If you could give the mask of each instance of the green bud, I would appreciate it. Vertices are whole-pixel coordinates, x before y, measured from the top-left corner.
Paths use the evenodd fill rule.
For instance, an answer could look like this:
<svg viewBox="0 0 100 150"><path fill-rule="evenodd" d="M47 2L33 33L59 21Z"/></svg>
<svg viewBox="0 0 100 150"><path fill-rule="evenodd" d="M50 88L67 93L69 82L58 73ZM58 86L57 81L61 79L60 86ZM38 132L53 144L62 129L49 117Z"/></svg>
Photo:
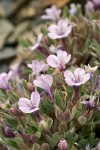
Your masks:
<svg viewBox="0 0 100 150"><path fill-rule="evenodd" d="M46 129L48 128L48 125L46 121L45 120L41 120L40 123L41 126Z"/></svg>
<svg viewBox="0 0 100 150"><path fill-rule="evenodd" d="M80 116L78 119L79 123L82 125L84 125L86 122L87 121L85 117L84 116Z"/></svg>

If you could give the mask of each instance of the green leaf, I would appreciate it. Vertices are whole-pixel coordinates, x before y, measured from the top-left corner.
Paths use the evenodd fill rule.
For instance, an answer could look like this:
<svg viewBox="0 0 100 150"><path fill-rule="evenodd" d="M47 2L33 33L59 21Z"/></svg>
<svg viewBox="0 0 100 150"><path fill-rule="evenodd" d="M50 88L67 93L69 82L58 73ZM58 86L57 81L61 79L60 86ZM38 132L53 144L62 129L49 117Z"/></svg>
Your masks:
<svg viewBox="0 0 100 150"><path fill-rule="evenodd" d="M99 50L100 50L100 44L94 39L92 42L93 47Z"/></svg>
<svg viewBox="0 0 100 150"><path fill-rule="evenodd" d="M14 148L20 149L19 148L17 144L14 140L6 138L4 138L5 144Z"/></svg>
<svg viewBox="0 0 100 150"><path fill-rule="evenodd" d="M62 105L62 94L59 90L55 90L54 95L54 99L56 100L56 104L62 109L63 108Z"/></svg>
<svg viewBox="0 0 100 150"><path fill-rule="evenodd" d="M24 39L21 38L20 37L19 42L24 48L28 48L30 46L30 42Z"/></svg>
<svg viewBox="0 0 100 150"><path fill-rule="evenodd" d="M74 139L73 135L69 130L66 135L68 144L69 146L69 150L71 150L75 142Z"/></svg>
<svg viewBox="0 0 100 150"><path fill-rule="evenodd" d="M42 102L40 105L40 113L43 114L49 114L47 113L51 114L54 114L54 108L52 104L51 100L48 99L43 101Z"/></svg>
<svg viewBox="0 0 100 150"><path fill-rule="evenodd" d="M91 133L89 137L89 142L90 148L94 148L93 147L95 144L95 133Z"/></svg>
<svg viewBox="0 0 100 150"><path fill-rule="evenodd" d="M53 120L50 118L47 119L47 124L49 130L51 128L53 124Z"/></svg>
<svg viewBox="0 0 100 150"><path fill-rule="evenodd" d="M34 127L37 131L39 127L38 123L33 119L35 118L32 118L29 114L26 118L26 120L27 124L32 125L30 126Z"/></svg>
<svg viewBox="0 0 100 150"><path fill-rule="evenodd" d="M28 95L29 95L29 92L27 86L27 81L23 79L22 82L24 89L25 94Z"/></svg>
<svg viewBox="0 0 100 150"><path fill-rule="evenodd" d="M63 8L62 17L65 18L69 15L69 11L68 7L64 6L66 7Z"/></svg>
<svg viewBox="0 0 100 150"><path fill-rule="evenodd" d="M25 129L27 133L32 135L33 134L33 130L32 127L28 126L26 126Z"/></svg>
<svg viewBox="0 0 100 150"><path fill-rule="evenodd" d="M18 121L16 120L11 119L7 119L7 120L9 124L9 126L11 126L13 130L16 130L18 125Z"/></svg>
<svg viewBox="0 0 100 150"><path fill-rule="evenodd" d="M51 149L52 149L56 146L60 139L59 133L57 131L55 134L54 133L50 142Z"/></svg>
<svg viewBox="0 0 100 150"><path fill-rule="evenodd" d="M71 115L70 117L71 121L74 117L76 112L76 107L75 105L72 109Z"/></svg>
<svg viewBox="0 0 100 150"><path fill-rule="evenodd" d="M41 150L41 148L39 144L35 143L32 149L33 150Z"/></svg>
<svg viewBox="0 0 100 150"><path fill-rule="evenodd" d="M15 118L10 115L6 113L2 112L0 112L0 117L2 117L8 119L13 119Z"/></svg>

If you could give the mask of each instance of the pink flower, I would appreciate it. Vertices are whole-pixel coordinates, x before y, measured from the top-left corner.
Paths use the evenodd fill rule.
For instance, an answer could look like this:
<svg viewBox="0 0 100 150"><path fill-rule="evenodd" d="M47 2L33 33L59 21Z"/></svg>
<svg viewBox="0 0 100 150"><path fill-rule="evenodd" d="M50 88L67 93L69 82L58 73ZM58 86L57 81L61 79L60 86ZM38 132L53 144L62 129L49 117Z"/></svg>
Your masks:
<svg viewBox="0 0 100 150"><path fill-rule="evenodd" d="M51 45L49 48L50 52L55 53L57 53L58 49L59 51L61 47L61 45L59 45L56 47L53 45Z"/></svg>
<svg viewBox="0 0 100 150"><path fill-rule="evenodd" d="M88 109L92 109L95 105L95 101L94 103L95 97L94 96L90 96L90 97L89 101L84 100L84 101L81 102L81 103L86 105Z"/></svg>
<svg viewBox="0 0 100 150"><path fill-rule="evenodd" d="M98 150L100 150L100 141L97 146Z"/></svg>
<svg viewBox="0 0 100 150"><path fill-rule="evenodd" d="M93 2L89 1L88 0L85 6L86 13L87 12L88 12L92 10L93 8L94 10L94 7Z"/></svg>
<svg viewBox="0 0 100 150"><path fill-rule="evenodd" d="M85 73L85 70L81 68L77 68L74 72L74 74L70 71L68 71L68 70L64 72L64 75L66 83L71 86L80 86L82 84L86 83L90 78L90 74L89 73Z"/></svg>
<svg viewBox="0 0 100 150"><path fill-rule="evenodd" d="M48 29L49 31L48 36L50 37L48 38L55 39L60 39L66 37L71 33L72 29L73 26L70 24L69 25L69 20L67 19L65 20L59 20L57 25L53 24L51 26L50 25Z"/></svg>
<svg viewBox="0 0 100 150"><path fill-rule="evenodd" d="M33 81L34 85L37 87L44 89L49 95L51 99L51 100L55 105L56 103L54 99L54 97L51 91L51 89L50 89L53 83L53 79L51 75L40 75L42 76L39 76L36 78L37 79Z"/></svg>
<svg viewBox="0 0 100 150"><path fill-rule="evenodd" d="M98 66L92 67L88 64L88 66L85 66L85 70L86 72L91 74L92 73L93 73L97 70Z"/></svg>
<svg viewBox="0 0 100 150"><path fill-rule="evenodd" d="M41 16L41 19L49 19L54 21L59 19L61 12L61 10L60 9L56 9L58 8L54 5L52 6L50 7L52 8L47 8L45 11L46 15Z"/></svg>
<svg viewBox="0 0 100 150"><path fill-rule="evenodd" d="M60 50L57 51L57 56L53 55L51 55L47 57L47 61L50 66L54 68L59 68L62 72L65 68L65 65L68 63L71 58L71 55L68 55L67 52Z"/></svg>
<svg viewBox="0 0 100 150"><path fill-rule="evenodd" d="M99 4L100 4L100 0L93 0L94 3Z"/></svg>
<svg viewBox="0 0 100 150"><path fill-rule="evenodd" d="M40 46L40 43L43 37L43 34L42 33L38 35L36 42L36 44L28 48L28 49L32 51L36 49Z"/></svg>
<svg viewBox="0 0 100 150"><path fill-rule="evenodd" d="M93 2L95 10L99 10L100 8L100 0L93 0Z"/></svg>
<svg viewBox="0 0 100 150"><path fill-rule="evenodd" d="M73 2L70 6L70 8L69 12L71 15L75 15L77 12L77 8L75 4Z"/></svg>
<svg viewBox="0 0 100 150"><path fill-rule="evenodd" d="M31 100L30 100L26 98L20 98L18 103L19 107L20 110L25 113L31 113L36 111L40 109L38 108L39 106L40 100L40 96L38 92L33 92L31 95Z"/></svg>
<svg viewBox="0 0 100 150"><path fill-rule="evenodd" d="M52 86L53 80L52 76L50 75L40 75L42 76L38 76L36 79L36 80L33 81L34 85L37 87L39 87L43 89L49 93L50 91L50 87Z"/></svg>
<svg viewBox="0 0 100 150"><path fill-rule="evenodd" d="M10 90L9 79L10 81L13 75L13 72L11 71L9 72L7 73L9 74L5 73L5 72L0 74L0 88L6 90Z"/></svg>
<svg viewBox="0 0 100 150"><path fill-rule="evenodd" d="M33 59L32 64L28 64L27 66L32 69L34 74L37 76L39 75L41 71L45 72L48 68L48 64L46 64L42 61L34 60Z"/></svg>
<svg viewBox="0 0 100 150"><path fill-rule="evenodd" d="M66 140L64 138L62 141L61 139L58 145L59 150L68 150L68 144Z"/></svg>

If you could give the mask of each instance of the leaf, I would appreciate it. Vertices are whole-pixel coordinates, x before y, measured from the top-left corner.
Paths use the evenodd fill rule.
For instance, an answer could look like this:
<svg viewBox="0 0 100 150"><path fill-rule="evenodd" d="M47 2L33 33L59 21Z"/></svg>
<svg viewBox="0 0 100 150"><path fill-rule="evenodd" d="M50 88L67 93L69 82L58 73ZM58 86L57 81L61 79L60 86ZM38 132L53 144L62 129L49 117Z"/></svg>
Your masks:
<svg viewBox="0 0 100 150"><path fill-rule="evenodd" d="M67 141L69 146L69 150L71 150L75 142L73 135L69 130L66 135Z"/></svg>
<svg viewBox="0 0 100 150"><path fill-rule="evenodd" d="M35 143L32 149L33 150L41 150L41 148L39 144Z"/></svg>
<svg viewBox="0 0 100 150"><path fill-rule="evenodd" d="M23 132L24 130L24 129L20 123L17 127L17 130Z"/></svg>
<svg viewBox="0 0 100 150"><path fill-rule="evenodd" d="M20 149L19 148L17 144L14 140L6 138L4 138L5 144L14 148Z"/></svg>
<svg viewBox="0 0 100 150"><path fill-rule="evenodd" d="M56 146L60 139L59 133L57 131L55 134L54 133L50 142L51 149L52 149Z"/></svg>
<svg viewBox="0 0 100 150"><path fill-rule="evenodd" d="M2 117L8 119L13 119L15 118L10 115L2 112L0 112L0 117Z"/></svg>
<svg viewBox="0 0 100 150"><path fill-rule="evenodd" d="M25 129L27 133L32 135L33 134L33 130L32 127L28 126L27 125Z"/></svg>
<svg viewBox="0 0 100 150"><path fill-rule="evenodd" d="M16 130L18 125L18 121L16 120L11 119L7 119L7 120L9 124L9 126L11 126L13 130Z"/></svg>
<svg viewBox="0 0 100 150"><path fill-rule="evenodd" d="M47 123L49 130L51 128L53 124L53 120L50 118L47 119Z"/></svg>
<svg viewBox="0 0 100 150"><path fill-rule="evenodd" d="M70 115L70 119L71 121L74 117L76 112L76 107L75 105L72 109L71 116Z"/></svg>
<svg viewBox="0 0 100 150"><path fill-rule="evenodd" d="M67 18L65 17L68 16L69 12L69 10L67 6L66 5L63 9L62 16L63 18Z"/></svg>
<svg viewBox="0 0 100 150"><path fill-rule="evenodd" d="M39 126L38 130L35 135L39 138L41 137L42 129L43 131L43 126L41 124L40 127Z"/></svg>
<svg viewBox="0 0 100 150"><path fill-rule="evenodd" d="M95 133L91 133L89 137L89 142L90 148L94 148L93 147L95 144Z"/></svg>
<svg viewBox="0 0 100 150"><path fill-rule="evenodd" d="M94 39L92 42L93 47L99 50L100 50L100 44Z"/></svg>
<svg viewBox="0 0 100 150"><path fill-rule="evenodd" d="M51 113L49 114L54 114L54 108L51 101L48 99L43 101L42 102L40 105L40 113L42 114L46 114Z"/></svg>
<svg viewBox="0 0 100 150"><path fill-rule="evenodd" d="M29 93L27 89L27 81L23 79L22 82L24 89L25 94L28 95L29 95Z"/></svg>
<svg viewBox="0 0 100 150"><path fill-rule="evenodd" d="M25 40L26 39L19 38L19 42L24 48L28 48L30 45L29 41Z"/></svg>
<svg viewBox="0 0 100 150"><path fill-rule="evenodd" d="M62 98L61 94L63 93L59 92L61 91L55 90L54 95L54 99L56 100L56 104L62 109L63 108L62 105Z"/></svg>
<svg viewBox="0 0 100 150"><path fill-rule="evenodd" d="M35 120L34 121L34 117L33 119L30 115L26 117L26 120L27 124L28 124L35 128L35 130L38 130L39 126Z"/></svg>

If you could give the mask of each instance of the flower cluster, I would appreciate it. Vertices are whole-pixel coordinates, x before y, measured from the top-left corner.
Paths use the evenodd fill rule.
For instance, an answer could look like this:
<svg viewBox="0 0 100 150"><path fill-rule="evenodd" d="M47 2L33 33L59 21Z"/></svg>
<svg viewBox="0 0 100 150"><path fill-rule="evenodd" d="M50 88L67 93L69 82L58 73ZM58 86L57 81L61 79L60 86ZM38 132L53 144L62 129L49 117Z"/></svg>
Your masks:
<svg viewBox="0 0 100 150"><path fill-rule="evenodd" d="M100 116L99 118L100 104L100 85L99 56L100 47L98 29L96 25L95 28L96 32L95 32L91 22L92 15L89 15L87 12L93 8L99 6L99 2L95 0L91 1L86 4L86 12L87 18L84 16L82 16L81 6L79 5L71 4L68 10L65 8L63 12L54 5L44 11L47 13L40 18L49 21L49 26L47 23L47 28L45 34L41 33L37 36L36 43L28 48L31 55L27 60L23 60L22 62L12 66L10 72L0 74L0 89L2 89L0 92L1 96L0 107L1 125L0 123L1 134L0 141L6 148L4 149L18 149L25 150L23 149L35 150L39 149L46 150L52 150L57 149L61 150L84 149L100 149L99 130ZM23 68L23 74L19 75L21 65ZM99 12L91 11L91 13L97 13L96 17ZM66 11L66 17L63 15ZM90 33L87 36L87 30ZM18 80L12 80L14 76L14 78ZM50 25L50 20L53 21Z"/></svg>

